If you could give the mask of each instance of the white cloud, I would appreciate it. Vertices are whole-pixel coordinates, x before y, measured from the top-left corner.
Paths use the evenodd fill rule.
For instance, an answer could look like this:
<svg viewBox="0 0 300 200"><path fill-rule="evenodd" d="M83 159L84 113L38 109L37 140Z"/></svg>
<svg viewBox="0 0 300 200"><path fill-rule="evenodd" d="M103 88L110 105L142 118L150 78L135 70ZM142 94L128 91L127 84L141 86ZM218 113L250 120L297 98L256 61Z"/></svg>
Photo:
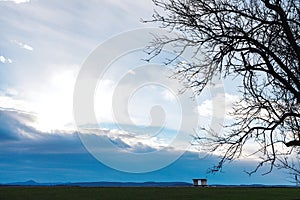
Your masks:
<svg viewBox="0 0 300 200"><path fill-rule="evenodd" d="M27 44L20 42L16 40L11 41L16 44L21 48L31 51L33 51L33 47Z"/></svg>
<svg viewBox="0 0 300 200"><path fill-rule="evenodd" d="M162 93L163 98L167 101L168 101L172 102L176 100L176 95L172 93L172 92L168 90L164 90Z"/></svg>
<svg viewBox="0 0 300 200"><path fill-rule="evenodd" d="M12 2L16 4L27 3L31 1L29 0L0 0L0 1L5 2Z"/></svg>
<svg viewBox="0 0 300 200"><path fill-rule="evenodd" d="M29 46L30 45L23 44L22 48L32 51L33 51L33 47Z"/></svg>
<svg viewBox="0 0 300 200"><path fill-rule="evenodd" d="M137 73L133 70L129 70L128 73L132 75L135 75Z"/></svg>
<svg viewBox="0 0 300 200"><path fill-rule="evenodd" d="M0 94L0 109L11 110L17 110L28 113L32 113L31 112L33 109L33 105L30 103L23 100L17 99L13 97L9 96L7 96Z"/></svg>
<svg viewBox="0 0 300 200"><path fill-rule="evenodd" d="M0 56L0 62L5 63L3 64L8 64L12 63L12 60L9 58L3 57L5 56Z"/></svg>
<svg viewBox="0 0 300 200"><path fill-rule="evenodd" d="M5 57L1 56L0 57L0 61L3 63L5 63L6 59Z"/></svg>
<svg viewBox="0 0 300 200"><path fill-rule="evenodd" d="M239 96L226 93L224 94L220 93L213 98L208 100L205 100L202 104L198 106L198 112L200 116L205 117L212 117L212 116L216 117L220 117L224 116L225 118L229 119L233 118L229 115L232 111L233 113L233 104L237 101L239 100Z"/></svg>

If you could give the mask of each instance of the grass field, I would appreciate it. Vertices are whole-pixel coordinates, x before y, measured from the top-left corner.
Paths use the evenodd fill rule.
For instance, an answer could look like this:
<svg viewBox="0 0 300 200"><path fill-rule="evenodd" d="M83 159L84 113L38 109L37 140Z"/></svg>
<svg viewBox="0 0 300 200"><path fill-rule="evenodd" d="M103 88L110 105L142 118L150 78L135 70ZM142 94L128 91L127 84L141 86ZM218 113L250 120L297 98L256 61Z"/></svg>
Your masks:
<svg viewBox="0 0 300 200"><path fill-rule="evenodd" d="M275 200L300 200L300 188L215 188L171 187L170 188L164 187L158 188L160 187L113 188L99 188L77 187L2 187L0 190L0 200L43 200L58 199L69 200L88 200L92 199L107 200L126 199L130 200L141 199L159 199L166 200L183 199L216 200L268 200L266 199Z"/></svg>

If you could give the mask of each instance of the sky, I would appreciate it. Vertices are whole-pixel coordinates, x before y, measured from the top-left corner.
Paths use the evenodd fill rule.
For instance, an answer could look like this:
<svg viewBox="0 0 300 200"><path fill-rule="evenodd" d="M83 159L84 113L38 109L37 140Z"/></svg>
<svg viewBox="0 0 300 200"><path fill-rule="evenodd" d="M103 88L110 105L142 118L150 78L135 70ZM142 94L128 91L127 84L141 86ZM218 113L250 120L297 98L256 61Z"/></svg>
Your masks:
<svg viewBox="0 0 300 200"><path fill-rule="evenodd" d="M220 125L233 119L227 113L232 110L232 103L238 99L234 81L229 82L216 80L215 84L207 87L201 96L193 99L190 91L180 95L178 91L183 85L176 80L169 77L171 69L162 65L163 57L172 56L172 46L159 58L155 58L149 63L142 60L147 58L146 47L153 38L151 31L157 34L166 33L154 24L143 24L140 19L151 19L154 8L150 0L133 1L129 0L64 0L0 0L0 86L0 183L6 183L30 180L41 182L117 181L134 181L138 182L151 181L181 181L190 182L194 178L208 178L210 184L290 184L288 174L275 170L270 174L262 176L264 169L249 177L245 172L255 168L255 159L244 158L227 164L221 173L210 174L206 171L219 161L216 155L211 155L200 147L190 145L198 127L212 126L218 131L222 131ZM180 62L190 59L189 55L183 55Z"/></svg>

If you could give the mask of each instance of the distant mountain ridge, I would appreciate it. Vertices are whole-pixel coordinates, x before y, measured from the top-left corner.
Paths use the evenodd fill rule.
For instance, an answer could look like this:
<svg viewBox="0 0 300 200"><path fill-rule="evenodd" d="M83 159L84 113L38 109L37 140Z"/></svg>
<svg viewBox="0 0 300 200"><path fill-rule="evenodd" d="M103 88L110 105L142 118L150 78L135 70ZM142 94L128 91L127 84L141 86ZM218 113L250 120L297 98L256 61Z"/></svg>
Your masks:
<svg viewBox="0 0 300 200"><path fill-rule="evenodd" d="M17 182L2 184L0 184L2 186L70 186L91 187L181 187L192 186L192 184L191 183L181 182L108 182L104 181L96 182L82 182L62 183L39 183L33 180L27 180L29 181L21 182Z"/></svg>
<svg viewBox="0 0 300 200"><path fill-rule="evenodd" d="M192 187L193 185L192 183L182 182L109 182L105 181L93 182L81 182L59 183L39 183L33 180L27 180L29 181L21 182L17 182L2 184L0 184L0 186L4 187L7 186L58 186L64 187L62 186L71 187ZM289 185L273 185L253 184L229 185L215 184L211 184L213 185L209 185L209 187L295 187L297 186Z"/></svg>

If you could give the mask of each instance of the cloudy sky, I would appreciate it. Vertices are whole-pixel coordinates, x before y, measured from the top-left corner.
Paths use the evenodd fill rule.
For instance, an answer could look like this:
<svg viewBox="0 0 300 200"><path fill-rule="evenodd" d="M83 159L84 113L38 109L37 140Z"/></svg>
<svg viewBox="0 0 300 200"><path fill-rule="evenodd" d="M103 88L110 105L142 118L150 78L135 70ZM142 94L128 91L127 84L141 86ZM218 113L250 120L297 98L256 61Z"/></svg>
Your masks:
<svg viewBox="0 0 300 200"><path fill-rule="evenodd" d="M287 174L277 171L263 177L260 172L250 177L243 171L255 168L255 162L245 159L231 163L224 168L224 172L214 175L205 173L217 160L216 155L212 155L190 146L192 139L191 135L195 134L197 127L215 125L232 119L226 113L230 111L234 100L239 99L231 84L219 82L207 88L201 97L193 100L188 92L180 96L177 89L181 87L177 81L169 78L169 70L159 66L163 58L156 58L150 64L141 59L147 56L141 47L147 44L152 35L146 32L156 24L142 24L141 19L150 19L154 8L150 0L133 1L129 0L65 0L0 0L0 23L1 27L0 38L0 103L0 183L31 180L41 182L102 181L185 181L190 182L192 178L208 177L211 184L242 184L251 183L274 184L289 184L289 178Z"/></svg>

